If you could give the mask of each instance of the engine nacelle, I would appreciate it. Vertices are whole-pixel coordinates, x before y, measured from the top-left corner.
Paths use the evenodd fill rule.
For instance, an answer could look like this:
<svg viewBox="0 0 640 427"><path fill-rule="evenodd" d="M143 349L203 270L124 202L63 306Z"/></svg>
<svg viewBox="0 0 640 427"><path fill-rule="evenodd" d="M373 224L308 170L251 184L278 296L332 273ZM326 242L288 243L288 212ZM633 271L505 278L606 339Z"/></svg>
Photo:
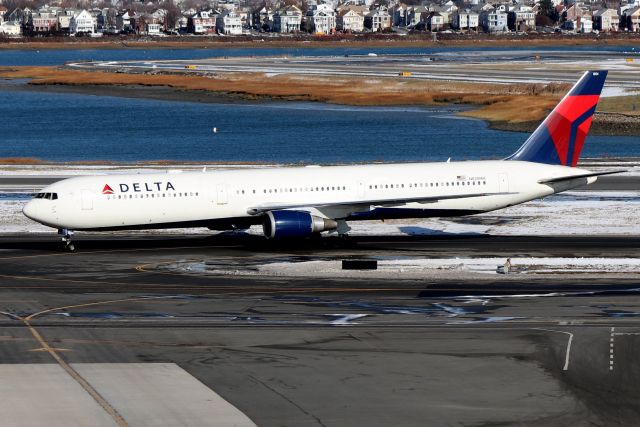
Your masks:
<svg viewBox="0 0 640 427"><path fill-rule="evenodd" d="M307 237L315 233L337 229L337 222L334 220L311 215L310 213L305 211L280 210L278 211L268 211L264 217L263 226L264 235L268 238L272 239L287 238L300 238Z"/></svg>

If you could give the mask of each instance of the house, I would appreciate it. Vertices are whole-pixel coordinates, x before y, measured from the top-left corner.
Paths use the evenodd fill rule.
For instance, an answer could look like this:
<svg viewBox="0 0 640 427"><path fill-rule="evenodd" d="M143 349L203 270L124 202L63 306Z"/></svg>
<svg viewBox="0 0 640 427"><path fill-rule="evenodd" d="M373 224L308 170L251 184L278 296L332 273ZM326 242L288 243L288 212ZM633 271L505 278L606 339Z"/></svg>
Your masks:
<svg viewBox="0 0 640 427"><path fill-rule="evenodd" d="M253 25L253 15L250 8L246 7L242 7L242 8L239 7L235 9L236 14L240 15L241 23L243 28L251 28Z"/></svg>
<svg viewBox="0 0 640 427"><path fill-rule="evenodd" d="M393 6L388 9L388 11L391 17L392 26L403 27L409 25L409 9L406 4L401 3Z"/></svg>
<svg viewBox="0 0 640 427"><path fill-rule="evenodd" d="M117 16L118 14L116 9L112 8L104 8L99 13L96 18L97 29L105 32L109 32L113 33L116 32Z"/></svg>
<svg viewBox="0 0 640 427"><path fill-rule="evenodd" d="M485 11L481 12L480 17L480 25L484 31L490 33L507 31L508 27L507 25L508 19L507 13L503 10L499 9L493 9L495 10Z"/></svg>
<svg viewBox="0 0 640 427"><path fill-rule="evenodd" d="M125 10L120 12L116 15L116 31L127 33L135 31L135 22L134 13L129 10Z"/></svg>
<svg viewBox="0 0 640 427"><path fill-rule="evenodd" d="M429 31L434 32L443 30L445 25L444 18L442 14L438 12L431 12L428 18L427 23L427 27Z"/></svg>
<svg viewBox="0 0 640 427"><path fill-rule="evenodd" d="M219 13L211 9L198 12L190 17L189 16L187 27L187 31L191 33L198 34L210 34L216 32L217 22L217 18Z"/></svg>
<svg viewBox="0 0 640 427"><path fill-rule="evenodd" d="M163 28L163 24L162 19L158 18L158 16L153 14L141 14L139 15L135 15L136 33L140 34L153 35L158 35L162 32Z"/></svg>
<svg viewBox="0 0 640 427"><path fill-rule="evenodd" d="M364 22L365 18L363 14L357 10L351 9L343 9L339 11L337 16L336 23L337 29L346 32L362 32L364 29Z"/></svg>
<svg viewBox="0 0 640 427"><path fill-rule="evenodd" d="M329 34L335 31L336 25L336 15L334 9L330 6L326 4L318 4L320 5L312 6L308 11L306 17L307 29L319 34Z"/></svg>
<svg viewBox="0 0 640 427"><path fill-rule="evenodd" d="M272 31L275 25L273 21L274 11L270 9L265 6L258 10L253 13L253 19L254 27L263 31Z"/></svg>
<svg viewBox="0 0 640 427"><path fill-rule="evenodd" d="M430 13L429 9L424 6L415 6L410 9L409 15L409 25L414 26L421 23L426 23L426 19L427 19Z"/></svg>
<svg viewBox="0 0 640 427"><path fill-rule="evenodd" d="M33 13L29 15L29 21L27 25L28 32L32 34L45 34L57 31L57 25L58 19L56 14L51 12L46 11L39 11Z"/></svg>
<svg viewBox="0 0 640 427"><path fill-rule="evenodd" d="M640 31L640 6L625 10L620 20L620 28L624 28L629 31L636 32Z"/></svg>
<svg viewBox="0 0 640 427"><path fill-rule="evenodd" d="M526 31L536 26L535 19L536 15L531 6L523 5L518 5L511 9L508 13L507 19L507 23L509 30L514 31Z"/></svg>
<svg viewBox="0 0 640 427"><path fill-rule="evenodd" d="M472 30L477 31L479 22L479 17L478 13L472 11L466 10L459 10L453 14L451 20L451 24L452 28L460 30Z"/></svg>
<svg viewBox="0 0 640 427"><path fill-rule="evenodd" d="M368 13L364 15L364 26L373 32L377 32L382 31L391 27L391 17L388 12L386 6L380 6L377 8L372 10Z"/></svg>
<svg viewBox="0 0 640 427"><path fill-rule="evenodd" d="M86 33L94 33L97 24L95 18L86 10L76 11L70 20L69 27L69 34Z"/></svg>
<svg viewBox="0 0 640 427"><path fill-rule="evenodd" d="M30 20L31 15L33 12L27 7L23 8L17 8L12 11L8 16L5 15L6 20L12 22L16 22L21 25L27 26Z"/></svg>
<svg viewBox="0 0 640 427"><path fill-rule="evenodd" d="M618 14L617 10L609 8L603 8L598 10L593 13L593 28L598 31L605 32L618 31L620 27L620 18Z"/></svg>
<svg viewBox="0 0 640 427"><path fill-rule="evenodd" d="M14 22L6 21L1 23L0 26L0 33L1 33L7 36L21 36L22 32L22 27L20 23L18 22Z"/></svg>
<svg viewBox="0 0 640 427"><path fill-rule="evenodd" d="M580 22L580 27L579 31L582 33L591 33L593 30L593 23L592 19L586 18L583 17Z"/></svg>
<svg viewBox="0 0 640 427"><path fill-rule="evenodd" d="M292 33L300 31L302 19L302 11L297 7L293 5L289 5L276 11L273 17L274 31L281 33Z"/></svg>
<svg viewBox="0 0 640 427"><path fill-rule="evenodd" d="M5 16L8 12L8 9L4 6L0 5L0 25L3 21L4 23Z"/></svg>
<svg viewBox="0 0 640 427"><path fill-rule="evenodd" d="M57 20L58 18L57 27L57 32L65 34L69 34L70 32L71 19L76 11L72 9L67 9L57 14Z"/></svg>
<svg viewBox="0 0 640 427"><path fill-rule="evenodd" d="M225 10L217 16L217 24L216 28L220 34L231 35L242 35L242 22L240 16L232 10Z"/></svg>

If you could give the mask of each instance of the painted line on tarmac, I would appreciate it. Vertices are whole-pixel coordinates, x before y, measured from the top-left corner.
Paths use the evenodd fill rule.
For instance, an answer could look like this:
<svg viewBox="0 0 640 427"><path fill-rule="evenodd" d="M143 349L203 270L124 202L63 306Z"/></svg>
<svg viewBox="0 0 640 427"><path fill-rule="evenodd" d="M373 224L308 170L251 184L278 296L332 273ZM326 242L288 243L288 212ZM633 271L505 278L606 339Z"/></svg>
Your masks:
<svg viewBox="0 0 640 427"><path fill-rule="evenodd" d="M615 327L611 327L610 334L610 340L609 361L609 371L613 371L614 369L614 345Z"/></svg>
<svg viewBox="0 0 640 427"><path fill-rule="evenodd" d="M549 329L535 328L533 329L544 331L564 334L569 335L569 336L565 352L565 362L562 370L567 371L569 367L570 354L573 338L574 337L573 333L562 331Z"/></svg>

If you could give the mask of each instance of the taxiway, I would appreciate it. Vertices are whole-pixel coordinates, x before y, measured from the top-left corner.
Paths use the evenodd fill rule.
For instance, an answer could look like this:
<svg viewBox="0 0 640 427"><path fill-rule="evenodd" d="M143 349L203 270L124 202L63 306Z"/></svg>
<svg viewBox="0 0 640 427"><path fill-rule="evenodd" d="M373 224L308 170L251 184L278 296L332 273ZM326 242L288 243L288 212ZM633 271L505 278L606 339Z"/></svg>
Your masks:
<svg viewBox="0 0 640 427"><path fill-rule="evenodd" d="M635 362L640 330L638 280L626 275L583 277L563 274L522 277L486 275L473 282L425 278L405 280L400 273L395 280L221 276L167 270L160 266L183 260L204 260L234 269L272 261L364 257L430 257L531 255L536 256L635 256L640 246L638 237L504 237L478 236L403 237L361 237L345 243L335 239L287 245L274 244L256 236L234 234L214 236L133 236L85 235L78 238L79 253L63 253L54 236L13 235L0 238L0 311L4 313L0 352L2 363L17 364L70 364L79 376L98 389L113 390L96 379L95 366L176 364L258 425L318 426L371 425L446 425L558 425L631 425L637 418L640 373ZM132 425L143 425L139 413L128 413ZM124 410L121 400L106 402ZM33 329L43 341L34 339ZM47 346L51 351L34 351Z"/></svg>

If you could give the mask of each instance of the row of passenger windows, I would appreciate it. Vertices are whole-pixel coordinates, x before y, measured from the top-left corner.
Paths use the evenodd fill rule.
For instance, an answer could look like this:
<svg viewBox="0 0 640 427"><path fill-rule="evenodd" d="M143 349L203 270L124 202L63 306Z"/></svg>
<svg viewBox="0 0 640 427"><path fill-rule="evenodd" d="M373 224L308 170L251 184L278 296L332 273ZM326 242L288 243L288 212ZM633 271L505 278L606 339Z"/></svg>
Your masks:
<svg viewBox="0 0 640 427"><path fill-rule="evenodd" d="M486 185L486 181L474 180L476 181L462 181L440 182L397 184L372 184L367 187L371 190L376 189L413 188L439 187L462 186L473 186ZM301 187L262 189L263 194L285 193L308 192L346 191L346 186L321 186L317 187ZM255 189L249 190L239 189L235 191L237 195L251 194L255 194L260 191Z"/></svg>
<svg viewBox="0 0 640 427"><path fill-rule="evenodd" d="M346 186L321 186L319 187L302 187L280 188L262 189L263 194L276 193L285 193L308 192L345 191L346 191ZM241 195L248 194L250 190L236 190L236 195ZM256 194L258 190L253 189L251 192L252 194Z"/></svg>
<svg viewBox="0 0 640 427"><path fill-rule="evenodd" d="M33 196L33 197L37 199L57 200L59 198L58 197L57 193L38 193Z"/></svg>
<svg viewBox="0 0 640 427"><path fill-rule="evenodd" d="M434 187L457 186L467 186L486 185L486 181L457 181L445 182L413 183L407 184L408 188L417 188ZM378 185L369 185L368 188L371 189L405 188L405 184L382 184Z"/></svg>
<svg viewBox="0 0 640 427"><path fill-rule="evenodd" d="M141 199L174 197L172 198L181 197L191 197L198 196L199 192L189 192L191 193L183 192L179 192L177 193L149 193L137 194L113 195L107 196L107 200L124 199L135 199L139 198Z"/></svg>

